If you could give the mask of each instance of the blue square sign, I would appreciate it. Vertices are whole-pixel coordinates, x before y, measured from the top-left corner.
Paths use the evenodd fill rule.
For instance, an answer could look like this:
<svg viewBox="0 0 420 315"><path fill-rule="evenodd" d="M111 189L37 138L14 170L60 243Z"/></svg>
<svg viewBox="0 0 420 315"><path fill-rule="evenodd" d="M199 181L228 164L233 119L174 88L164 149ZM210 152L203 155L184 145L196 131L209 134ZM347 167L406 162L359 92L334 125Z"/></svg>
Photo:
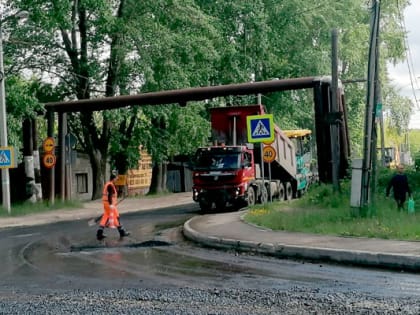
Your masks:
<svg viewBox="0 0 420 315"><path fill-rule="evenodd" d="M274 141L274 132L273 115L269 114L261 115L247 116L247 120L248 140L250 142L257 142Z"/></svg>
<svg viewBox="0 0 420 315"><path fill-rule="evenodd" d="M14 167L14 151L13 147L0 147L0 168L10 168Z"/></svg>

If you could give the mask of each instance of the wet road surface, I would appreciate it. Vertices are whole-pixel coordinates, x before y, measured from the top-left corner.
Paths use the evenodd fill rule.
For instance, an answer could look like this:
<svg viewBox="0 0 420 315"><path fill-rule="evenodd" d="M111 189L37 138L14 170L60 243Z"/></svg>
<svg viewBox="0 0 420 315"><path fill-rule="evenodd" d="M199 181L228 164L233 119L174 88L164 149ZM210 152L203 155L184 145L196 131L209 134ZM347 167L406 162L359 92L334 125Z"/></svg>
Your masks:
<svg viewBox="0 0 420 315"><path fill-rule="evenodd" d="M95 227L89 227L85 221L64 222L40 226L21 228L0 229L0 250L2 254L2 268L0 268L0 291L5 292L25 292L36 293L72 290L99 290L133 288L156 288L161 289L191 287L202 289L219 289L292 290L298 287L323 293L356 292L379 297L414 298L420 297L420 275L401 272L343 266L322 263L272 258L204 248L184 240L181 231L182 223L193 216L199 215L198 207L191 205L128 214L121 217L127 229L134 232L132 236L120 241L116 230L105 230L108 236L104 242L95 241Z"/></svg>

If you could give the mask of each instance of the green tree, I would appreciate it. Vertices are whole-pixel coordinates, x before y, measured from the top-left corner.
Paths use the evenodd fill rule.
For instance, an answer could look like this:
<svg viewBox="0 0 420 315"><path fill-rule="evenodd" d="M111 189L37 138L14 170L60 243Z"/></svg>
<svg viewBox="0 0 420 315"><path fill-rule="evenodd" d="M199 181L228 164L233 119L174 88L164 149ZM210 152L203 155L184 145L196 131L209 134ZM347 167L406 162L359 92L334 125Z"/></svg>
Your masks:
<svg viewBox="0 0 420 315"><path fill-rule="evenodd" d="M26 68L41 74L48 74L62 92L62 99L87 99L96 97L143 92L194 85L207 84L211 74L209 70L214 62L215 52L210 40L213 32L206 19L194 6L194 2L166 1L143 1L123 0L111 2L100 0L62 1L17 0L11 1L17 8L31 12L28 22L15 33L16 38L26 44L21 50L15 50L15 58L21 61ZM139 109L132 107L123 111L83 112L71 114L69 118L71 131L77 136L81 147L88 153L93 170L94 184L93 199L100 197L112 136L131 151L126 154L114 152L111 156L115 158L122 157L124 161L133 160L138 149L131 144L141 140L141 128L136 125L144 120L139 119ZM166 156L168 152L160 152L152 157L157 163L162 162L158 156ZM161 14L170 11L171 15ZM118 165L123 171L126 167ZM158 138L153 142L161 143Z"/></svg>
<svg viewBox="0 0 420 315"><path fill-rule="evenodd" d="M47 74L61 92L62 99L80 99L173 89L194 86L202 86L251 81L328 75L331 71L331 28L339 29L339 56L341 63L341 79L349 81L366 77L370 14L369 5L365 0L343 1L320 0L315 3L303 0L285 1L272 0L212 1L148 0L144 1L126 0L111 1L99 0L7 0L9 4L31 12L28 22L13 32L18 41L9 47L14 60L40 77ZM204 108L229 102L255 102L254 96L237 98L232 97L207 103L201 107L196 104L182 108L175 106L156 106L99 112L83 112L70 115L71 130L78 136L80 144L89 155L94 172L94 198L99 197L105 173L105 164L111 156L114 165L122 171L135 162L139 144L143 144L152 155L156 169L164 172L164 164L176 154L191 150L207 137L209 124L203 124ZM313 96L308 90L268 94L263 99L269 111L274 112L281 126L313 128ZM403 53L403 34L398 13L407 5L407 1L382 0L383 27L382 46L386 51L381 56L381 66L388 60L397 60ZM363 83L345 85L350 125L357 136L352 142L361 143L361 126L366 98ZM190 117L197 127L192 137L186 132L173 137L177 130L187 130L191 123L186 117ZM164 188L163 181L157 180L157 191ZM196 143L185 141L184 135L190 136Z"/></svg>
<svg viewBox="0 0 420 315"><path fill-rule="evenodd" d="M231 83L239 80L248 81L252 79L261 80L331 75L331 29L336 28L339 32L340 79L345 82L346 103L348 110L350 133L356 152L360 149L363 136L364 109L366 105L366 82L354 82L366 79L368 54L368 41L370 33L370 3L360 0L346 2L325 0L314 2L299 0L292 1L264 0L255 1L224 1L220 2L196 1L204 11L215 18L224 42L221 52L222 68L219 72L219 83ZM281 128L307 128L314 129L313 120L313 97L311 91L287 91L264 96L263 101L269 111L274 113ZM382 81L386 86L385 62L399 60L403 57L403 43L404 35L399 14L409 2L385 0L381 2L381 37L382 41L381 60Z"/></svg>
<svg viewBox="0 0 420 315"><path fill-rule="evenodd" d="M42 114L44 111L42 104L40 102L38 97L42 97L38 91L41 91L38 81L28 81L16 76L8 76L6 87L7 92L6 97L6 102L8 110L8 140L9 144L17 148L22 147L22 121L25 119L36 119L38 115Z"/></svg>
<svg viewBox="0 0 420 315"><path fill-rule="evenodd" d="M384 94L385 114L388 114L388 118L387 120L388 124L388 128L392 129L398 136L401 136L407 132L410 120L410 117L414 110L414 105L410 99L397 94L395 90L387 89Z"/></svg>

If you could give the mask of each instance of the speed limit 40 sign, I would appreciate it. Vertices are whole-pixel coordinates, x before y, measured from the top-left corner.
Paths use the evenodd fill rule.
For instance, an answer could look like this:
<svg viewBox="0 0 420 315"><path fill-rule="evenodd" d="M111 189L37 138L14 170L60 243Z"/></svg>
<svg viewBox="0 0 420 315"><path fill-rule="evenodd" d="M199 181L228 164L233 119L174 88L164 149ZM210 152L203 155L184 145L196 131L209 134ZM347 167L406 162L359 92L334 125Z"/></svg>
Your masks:
<svg viewBox="0 0 420 315"><path fill-rule="evenodd" d="M264 146L263 151L263 158L264 162L269 163L270 163L274 161L276 157L276 153L275 149L271 146Z"/></svg>

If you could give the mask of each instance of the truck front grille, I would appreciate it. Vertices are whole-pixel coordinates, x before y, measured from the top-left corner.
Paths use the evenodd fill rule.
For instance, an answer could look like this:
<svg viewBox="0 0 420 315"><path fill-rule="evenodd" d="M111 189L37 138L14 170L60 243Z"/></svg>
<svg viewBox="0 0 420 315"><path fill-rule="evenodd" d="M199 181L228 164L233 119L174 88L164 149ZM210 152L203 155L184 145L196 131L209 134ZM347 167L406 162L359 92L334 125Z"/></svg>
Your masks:
<svg viewBox="0 0 420 315"><path fill-rule="evenodd" d="M233 181L235 179L235 175L231 174L225 175L219 174L221 175L201 175L199 176L199 180L203 183L217 183L221 182L226 183Z"/></svg>

